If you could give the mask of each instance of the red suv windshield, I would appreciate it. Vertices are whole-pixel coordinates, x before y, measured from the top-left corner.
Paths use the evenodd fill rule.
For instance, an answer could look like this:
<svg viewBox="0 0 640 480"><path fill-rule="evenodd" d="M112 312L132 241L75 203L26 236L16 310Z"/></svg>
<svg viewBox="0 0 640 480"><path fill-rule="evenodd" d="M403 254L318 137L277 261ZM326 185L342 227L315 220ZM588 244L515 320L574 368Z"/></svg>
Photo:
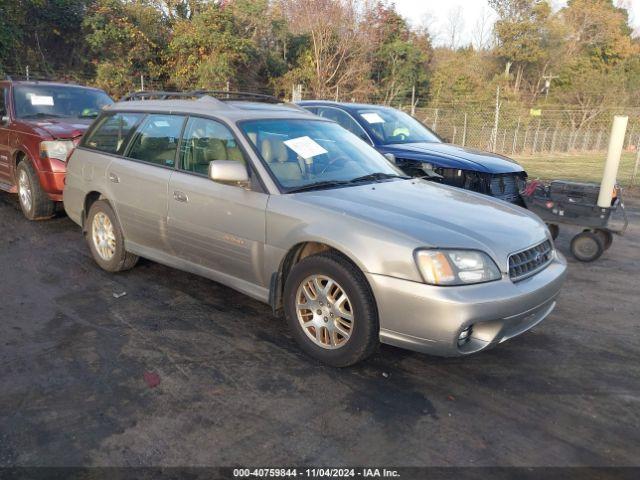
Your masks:
<svg viewBox="0 0 640 480"><path fill-rule="evenodd" d="M104 106L114 103L107 94L99 90L63 85L21 85L14 88L14 105L16 117L24 119L53 117L62 118L95 118Z"/></svg>

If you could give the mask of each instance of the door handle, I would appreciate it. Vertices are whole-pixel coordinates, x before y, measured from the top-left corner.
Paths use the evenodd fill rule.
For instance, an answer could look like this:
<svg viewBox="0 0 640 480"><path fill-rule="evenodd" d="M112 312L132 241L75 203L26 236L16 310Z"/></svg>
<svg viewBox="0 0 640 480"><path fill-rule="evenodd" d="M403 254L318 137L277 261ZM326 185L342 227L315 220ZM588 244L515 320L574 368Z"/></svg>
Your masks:
<svg viewBox="0 0 640 480"><path fill-rule="evenodd" d="M116 174L112 173L110 173L109 176L109 180L114 183L120 183L120 179L119 178Z"/></svg>
<svg viewBox="0 0 640 480"><path fill-rule="evenodd" d="M180 191L174 191L173 194L173 196L176 201L183 202L188 202L188 198L186 194Z"/></svg>

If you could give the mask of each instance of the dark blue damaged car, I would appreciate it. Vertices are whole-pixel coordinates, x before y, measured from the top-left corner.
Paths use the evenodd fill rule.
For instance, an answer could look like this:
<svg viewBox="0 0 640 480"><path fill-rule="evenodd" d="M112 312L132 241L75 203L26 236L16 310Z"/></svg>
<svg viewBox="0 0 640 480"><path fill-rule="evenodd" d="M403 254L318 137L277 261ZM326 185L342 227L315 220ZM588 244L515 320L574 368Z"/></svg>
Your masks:
<svg viewBox="0 0 640 480"><path fill-rule="evenodd" d="M333 120L371 145L400 167L407 174L418 177L427 177L435 181L489 195L512 203L521 204L519 192L526 182L527 174L519 164L509 158L499 155L446 143L432 131L411 116L393 108L373 105L322 101L300 101L298 105L319 116Z"/></svg>

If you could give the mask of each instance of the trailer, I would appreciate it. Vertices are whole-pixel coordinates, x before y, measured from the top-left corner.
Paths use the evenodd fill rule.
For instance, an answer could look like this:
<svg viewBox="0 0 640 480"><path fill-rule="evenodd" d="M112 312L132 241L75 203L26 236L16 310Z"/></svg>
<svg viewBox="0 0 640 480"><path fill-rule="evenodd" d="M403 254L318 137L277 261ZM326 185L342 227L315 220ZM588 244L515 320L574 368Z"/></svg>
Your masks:
<svg viewBox="0 0 640 480"><path fill-rule="evenodd" d="M593 183L586 183L556 180L547 184L540 181L530 181L521 193L522 200L527 208L538 215L548 226L553 238L557 238L559 233L560 225L567 225L581 227L582 231L573 237L570 248L573 256L578 260L584 262L596 261L613 244L613 234L623 235L628 227L628 219L624 206L622 195L622 189L616 184L613 190L611 205L603 208L597 205L601 185ZM620 228L611 228L610 223L611 217L616 211L621 211L624 225Z"/></svg>

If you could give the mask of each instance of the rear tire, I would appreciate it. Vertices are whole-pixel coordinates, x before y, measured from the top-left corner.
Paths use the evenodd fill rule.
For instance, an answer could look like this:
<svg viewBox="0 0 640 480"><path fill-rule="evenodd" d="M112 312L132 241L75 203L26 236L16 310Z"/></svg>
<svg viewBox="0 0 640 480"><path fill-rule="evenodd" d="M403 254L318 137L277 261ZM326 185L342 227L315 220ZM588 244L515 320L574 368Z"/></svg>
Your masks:
<svg viewBox="0 0 640 480"><path fill-rule="evenodd" d="M601 229L596 229L595 232L599 237L600 238L603 245L604 251L608 250L611 246L613 242L613 235L610 231Z"/></svg>
<svg viewBox="0 0 640 480"><path fill-rule="evenodd" d="M595 232L589 231L585 231L573 237L570 247L572 253L577 260L584 262L591 262L596 260L601 256L604 251L604 247L600 238Z"/></svg>
<svg viewBox="0 0 640 480"><path fill-rule="evenodd" d="M30 220L38 220L51 218L55 212L55 203L48 196L41 186L38 175L30 161L24 159L18 165L16 171L17 186L20 206L26 218Z"/></svg>
<svg viewBox="0 0 640 480"><path fill-rule="evenodd" d="M379 327L378 314L374 298L367 281L361 271L345 258L334 252L327 252L307 257L293 267L286 280L284 291L284 303L285 317L293 335L302 350L314 358L334 367L347 367L359 362L373 354L379 344Z"/></svg>
<svg viewBox="0 0 640 480"><path fill-rule="evenodd" d="M134 267L138 260L138 256L126 251L123 233L115 213L109 203L104 200L98 200L91 205L85 224L85 236L94 259L101 268L110 272L118 272L128 270Z"/></svg>

